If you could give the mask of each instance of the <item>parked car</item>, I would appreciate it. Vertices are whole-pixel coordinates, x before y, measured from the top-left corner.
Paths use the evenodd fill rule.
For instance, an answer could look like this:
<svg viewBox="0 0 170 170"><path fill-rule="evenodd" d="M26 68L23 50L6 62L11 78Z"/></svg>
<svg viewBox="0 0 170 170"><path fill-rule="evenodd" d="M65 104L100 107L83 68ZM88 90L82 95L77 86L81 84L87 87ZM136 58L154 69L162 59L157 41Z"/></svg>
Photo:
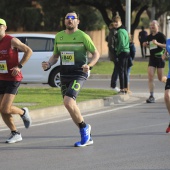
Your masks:
<svg viewBox="0 0 170 170"><path fill-rule="evenodd" d="M23 77L22 83L41 83L48 84L52 87L60 87L60 60L47 71L43 71L41 64L44 61L48 61L51 56L52 56L53 52L55 35L51 34L28 33L27 33L22 33L18 34L10 34L10 35L19 39L20 39L20 41L27 45L32 49L33 53L29 60L27 62L22 69ZM19 52L19 58L21 59L23 55L23 52Z"/></svg>

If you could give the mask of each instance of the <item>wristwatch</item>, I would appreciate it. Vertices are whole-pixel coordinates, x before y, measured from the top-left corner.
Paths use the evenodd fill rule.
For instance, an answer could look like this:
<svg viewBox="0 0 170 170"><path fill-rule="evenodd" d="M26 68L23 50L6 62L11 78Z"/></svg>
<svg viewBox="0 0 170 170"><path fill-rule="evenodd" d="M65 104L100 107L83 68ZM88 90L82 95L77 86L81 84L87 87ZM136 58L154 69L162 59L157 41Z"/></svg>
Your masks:
<svg viewBox="0 0 170 170"><path fill-rule="evenodd" d="M18 66L18 68L22 69L21 68L23 67L21 63L19 63Z"/></svg>

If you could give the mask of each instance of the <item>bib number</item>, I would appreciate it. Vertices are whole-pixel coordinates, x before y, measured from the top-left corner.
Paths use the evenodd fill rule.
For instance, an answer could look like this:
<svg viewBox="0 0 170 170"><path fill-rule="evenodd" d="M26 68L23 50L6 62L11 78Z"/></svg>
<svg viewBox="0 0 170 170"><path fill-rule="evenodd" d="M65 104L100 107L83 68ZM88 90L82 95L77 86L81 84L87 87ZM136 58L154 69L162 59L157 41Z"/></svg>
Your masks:
<svg viewBox="0 0 170 170"><path fill-rule="evenodd" d="M8 73L7 64L5 60L1 60L3 61L0 61L0 73Z"/></svg>
<svg viewBox="0 0 170 170"><path fill-rule="evenodd" d="M150 45L150 50L156 49L157 48L157 44L156 46L151 40Z"/></svg>
<svg viewBox="0 0 170 170"><path fill-rule="evenodd" d="M61 52L62 64L63 65L75 65L75 63L74 52L70 51L63 51L65 52Z"/></svg>

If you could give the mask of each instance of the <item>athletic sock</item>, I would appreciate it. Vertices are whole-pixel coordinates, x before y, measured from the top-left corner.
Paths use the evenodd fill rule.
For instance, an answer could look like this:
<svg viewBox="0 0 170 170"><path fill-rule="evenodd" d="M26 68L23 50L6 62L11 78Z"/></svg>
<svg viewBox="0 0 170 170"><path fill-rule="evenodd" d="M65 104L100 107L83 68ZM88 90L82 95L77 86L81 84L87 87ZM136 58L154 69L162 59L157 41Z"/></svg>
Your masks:
<svg viewBox="0 0 170 170"><path fill-rule="evenodd" d="M21 114L21 117L25 115L25 111L26 110L22 109L24 112L22 116Z"/></svg>
<svg viewBox="0 0 170 170"><path fill-rule="evenodd" d="M11 131L12 134L20 134L19 131L15 130L17 131Z"/></svg>
<svg viewBox="0 0 170 170"><path fill-rule="evenodd" d="M153 92L150 92L150 96L154 97L153 96Z"/></svg>
<svg viewBox="0 0 170 170"><path fill-rule="evenodd" d="M82 121L82 122L78 124L79 126L79 128L85 128L86 127L86 123Z"/></svg>

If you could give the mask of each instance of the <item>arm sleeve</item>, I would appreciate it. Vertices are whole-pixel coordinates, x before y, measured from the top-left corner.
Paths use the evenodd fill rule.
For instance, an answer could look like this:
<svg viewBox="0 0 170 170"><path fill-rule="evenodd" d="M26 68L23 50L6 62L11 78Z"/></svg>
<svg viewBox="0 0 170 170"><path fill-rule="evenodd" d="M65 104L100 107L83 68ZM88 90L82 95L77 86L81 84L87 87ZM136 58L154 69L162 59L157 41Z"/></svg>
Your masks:
<svg viewBox="0 0 170 170"><path fill-rule="evenodd" d="M96 49L96 48L92 40L89 35L85 34L84 39L84 44L88 52L89 51L91 53L93 53Z"/></svg>

